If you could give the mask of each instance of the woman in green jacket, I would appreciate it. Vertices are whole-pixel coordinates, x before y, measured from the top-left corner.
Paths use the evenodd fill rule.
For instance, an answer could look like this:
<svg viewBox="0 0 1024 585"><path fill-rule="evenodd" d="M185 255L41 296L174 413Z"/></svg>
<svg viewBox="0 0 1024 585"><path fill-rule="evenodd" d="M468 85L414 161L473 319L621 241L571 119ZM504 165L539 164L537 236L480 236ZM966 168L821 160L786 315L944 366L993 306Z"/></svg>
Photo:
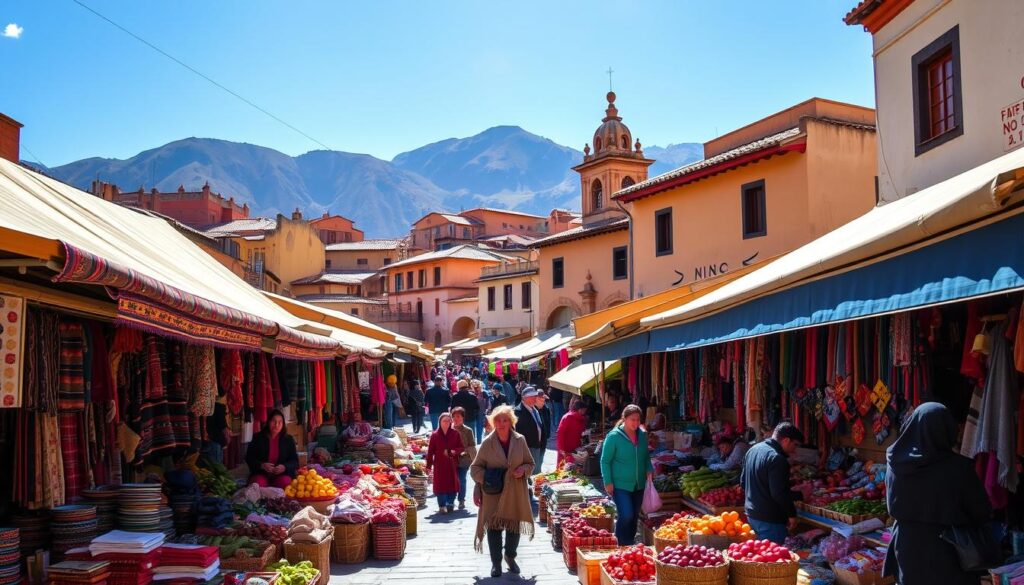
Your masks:
<svg viewBox="0 0 1024 585"><path fill-rule="evenodd" d="M621 422L607 435L604 441L601 454L601 471L605 489L614 501L617 511L615 534L619 545L626 546L634 544L640 510L642 504L646 480L652 476L653 471L646 432L640 429L641 417L641 410L639 406L631 404L623 409Z"/></svg>

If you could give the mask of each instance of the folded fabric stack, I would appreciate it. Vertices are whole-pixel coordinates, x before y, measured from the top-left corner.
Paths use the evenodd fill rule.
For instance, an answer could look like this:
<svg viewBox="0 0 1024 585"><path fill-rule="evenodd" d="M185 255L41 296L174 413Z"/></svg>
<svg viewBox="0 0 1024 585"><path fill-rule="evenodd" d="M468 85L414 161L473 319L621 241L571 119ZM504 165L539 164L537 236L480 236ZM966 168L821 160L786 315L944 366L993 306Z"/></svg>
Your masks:
<svg viewBox="0 0 1024 585"><path fill-rule="evenodd" d="M165 536L162 532L132 532L120 530L114 530L93 539L88 549L94 556L106 553L120 553L143 554L156 550L164 544Z"/></svg>
<svg viewBox="0 0 1024 585"><path fill-rule="evenodd" d="M110 565L110 575L106 582L107 585L150 585L153 578L152 571L159 557L159 552L155 549L147 553L126 553L106 552L93 556L89 549L85 547L69 551L65 558L69 560L80 561L107 561Z"/></svg>
<svg viewBox="0 0 1024 585"><path fill-rule="evenodd" d="M219 529L228 527L234 522L234 516L230 501L226 499L214 496L210 496L200 499L198 507L199 516L197 522L200 527Z"/></svg>
<svg viewBox="0 0 1024 585"><path fill-rule="evenodd" d="M0 585L18 585L21 581L20 554L20 537L18 528L0 528Z"/></svg>
<svg viewBox="0 0 1024 585"><path fill-rule="evenodd" d="M215 546L209 546L178 544L164 544L159 550L160 556L156 566L153 571L153 581L175 581L181 579L190 579L196 581L209 581L218 575L220 567L219 548Z"/></svg>
<svg viewBox="0 0 1024 585"><path fill-rule="evenodd" d="M312 507L306 507L295 514L289 524L288 531L288 536L293 542L314 544L319 543L330 537L333 531L329 517L316 512Z"/></svg>
<svg viewBox="0 0 1024 585"><path fill-rule="evenodd" d="M48 566L47 574L47 585L106 585L111 574L109 562L104 561L65 561Z"/></svg>

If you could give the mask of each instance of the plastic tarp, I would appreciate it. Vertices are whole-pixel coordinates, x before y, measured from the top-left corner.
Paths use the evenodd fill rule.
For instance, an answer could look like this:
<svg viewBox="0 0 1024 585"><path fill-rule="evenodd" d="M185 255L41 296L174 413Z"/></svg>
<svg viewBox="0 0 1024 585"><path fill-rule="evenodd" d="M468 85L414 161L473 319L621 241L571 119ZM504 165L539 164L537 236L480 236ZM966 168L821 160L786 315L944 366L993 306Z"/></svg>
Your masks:
<svg viewBox="0 0 1024 585"><path fill-rule="evenodd" d="M1024 149L1007 154L938 184L875 209L841 227L700 298L641 320L642 333L584 351L584 360L591 362L650 352L678 350L776 332L889 313L1013 290L1024 286L1024 247L1019 234L1024 233L1024 218L1017 204L1024 200L1024 192L1016 188L1024 178Z"/></svg>
<svg viewBox="0 0 1024 585"><path fill-rule="evenodd" d="M547 383L552 387L578 395L582 395L583 391L588 390L596 386L603 365L606 379L617 375L621 370L621 361L616 360L606 362L588 363L576 362L547 378Z"/></svg>

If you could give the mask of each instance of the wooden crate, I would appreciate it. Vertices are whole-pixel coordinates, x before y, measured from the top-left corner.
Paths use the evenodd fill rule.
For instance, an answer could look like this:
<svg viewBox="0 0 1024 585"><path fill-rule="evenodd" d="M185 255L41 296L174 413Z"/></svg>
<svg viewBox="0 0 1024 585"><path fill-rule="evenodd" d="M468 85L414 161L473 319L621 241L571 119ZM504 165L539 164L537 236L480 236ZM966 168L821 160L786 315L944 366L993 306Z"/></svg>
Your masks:
<svg viewBox="0 0 1024 585"><path fill-rule="evenodd" d="M599 546L595 547L580 547L576 549L577 557L577 575L580 585L600 585L601 579L600 563L611 555L619 547L615 546Z"/></svg>

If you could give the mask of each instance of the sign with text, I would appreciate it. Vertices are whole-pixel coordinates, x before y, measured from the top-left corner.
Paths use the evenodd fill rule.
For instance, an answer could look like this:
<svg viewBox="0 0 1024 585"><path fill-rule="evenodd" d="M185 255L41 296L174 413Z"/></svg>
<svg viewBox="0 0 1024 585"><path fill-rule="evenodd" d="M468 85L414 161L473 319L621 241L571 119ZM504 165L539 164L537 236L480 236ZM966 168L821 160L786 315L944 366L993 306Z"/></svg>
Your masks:
<svg viewBox="0 0 1024 585"><path fill-rule="evenodd" d="M1021 99L1001 109L1000 113L1004 151L1010 151L1024 144L1024 99Z"/></svg>

